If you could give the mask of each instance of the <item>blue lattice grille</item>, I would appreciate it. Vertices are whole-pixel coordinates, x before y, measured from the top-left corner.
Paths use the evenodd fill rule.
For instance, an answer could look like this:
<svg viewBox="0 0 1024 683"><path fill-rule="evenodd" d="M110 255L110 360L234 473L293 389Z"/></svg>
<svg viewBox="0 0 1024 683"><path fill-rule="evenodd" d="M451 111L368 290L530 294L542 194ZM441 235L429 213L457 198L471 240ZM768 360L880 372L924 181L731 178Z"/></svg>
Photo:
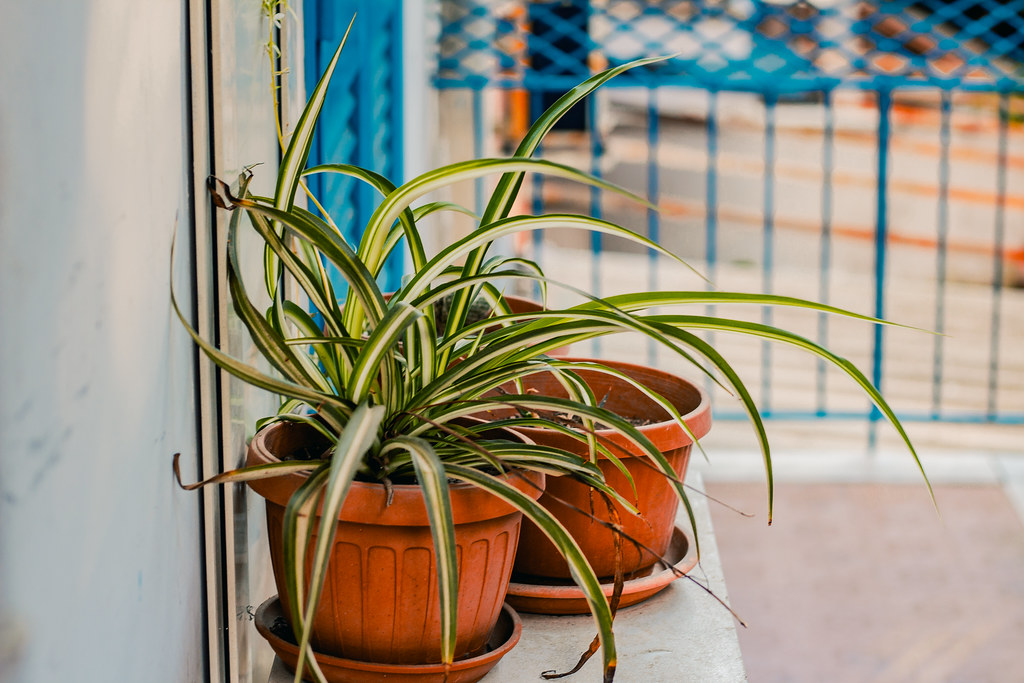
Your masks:
<svg viewBox="0 0 1024 683"><path fill-rule="evenodd" d="M902 1L878 3L836 0L818 5L808 2L781 4L754 1L672 0L596 0L592 2L469 2L462 0L443 4L438 82L441 86L494 84L564 90L597 68L646 56L673 54L677 56L645 72L635 71L614 85L659 84L694 85L718 89L769 91L822 89L848 83L867 88L894 85L922 85L1010 91L1021 87L1024 52L1024 4L1021 0Z"/></svg>

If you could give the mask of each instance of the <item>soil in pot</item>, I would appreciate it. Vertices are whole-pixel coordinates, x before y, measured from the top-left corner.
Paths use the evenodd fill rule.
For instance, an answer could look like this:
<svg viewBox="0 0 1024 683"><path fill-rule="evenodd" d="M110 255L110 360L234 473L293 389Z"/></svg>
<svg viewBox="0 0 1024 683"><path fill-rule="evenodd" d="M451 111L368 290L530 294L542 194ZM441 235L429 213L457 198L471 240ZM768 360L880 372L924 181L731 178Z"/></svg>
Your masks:
<svg viewBox="0 0 1024 683"><path fill-rule="evenodd" d="M623 543L623 571L628 574L650 566L669 549L679 502L671 484L635 446L612 430L599 430L599 436L620 447L614 449L631 475L637 490L636 499L640 516L633 515L620 506L616 506L625 533L653 551L643 550L627 541ZM614 532L594 519L609 523L611 519L603 499L588 487L568 477L549 477L545 493L540 500L566 527L579 544L599 577L608 578L615 575ZM685 477L692 441L687 434L665 411L634 387L615 377L595 371L578 371L599 400L605 398L604 407L633 422L661 451L681 478ZM620 362L597 361L624 373L670 400L698 439L710 430L711 420L710 403L705 393L697 386L672 374L653 368ZM538 529L527 523L523 527L515 568L517 574L538 578L565 579L570 577L568 567L557 550ZM586 445L558 432L536 428L518 430L536 443L554 446L587 457ZM551 396L566 397L564 389L550 373L539 373L524 379L525 390ZM599 464L609 484L629 500L634 498L627 478L608 460L601 458ZM502 416L501 411L493 411L490 416Z"/></svg>
<svg viewBox="0 0 1024 683"><path fill-rule="evenodd" d="M336 521L337 529L323 595L313 621L313 648L319 652L358 661L420 664L440 661L440 626L435 557L430 526L418 485L393 485L390 505L383 484L354 482ZM456 659L481 650L495 627L508 585L519 536L521 513L476 487L455 483L450 487L460 571ZM282 530L285 507L294 490L306 479L300 474L250 482L250 486L266 499L268 531L275 580L287 614L289 600L283 577ZM257 433L250 446L246 464L273 462L303 449L317 449L317 432L301 424L277 423ZM536 499L544 483L543 473L508 474L508 482Z"/></svg>

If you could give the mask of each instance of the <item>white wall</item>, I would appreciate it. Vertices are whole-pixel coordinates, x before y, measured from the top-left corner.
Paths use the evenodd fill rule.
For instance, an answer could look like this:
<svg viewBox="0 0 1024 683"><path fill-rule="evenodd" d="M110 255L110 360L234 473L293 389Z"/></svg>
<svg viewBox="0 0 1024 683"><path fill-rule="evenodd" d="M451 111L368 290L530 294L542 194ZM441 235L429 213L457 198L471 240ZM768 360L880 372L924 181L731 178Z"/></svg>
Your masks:
<svg viewBox="0 0 1024 683"><path fill-rule="evenodd" d="M21 655L0 665L1 680L22 683L204 680L198 496L178 490L171 476L171 455L178 450L195 459L193 349L168 309L169 251L176 224L180 258L174 275L182 299L190 301L188 121L184 12L181 0L37 0L5 4L0 68L0 432L0 622L20 632Z"/></svg>
<svg viewBox="0 0 1024 683"><path fill-rule="evenodd" d="M175 227L178 260L172 277L181 302L190 310L195 286L191 259L198 248L200 318L208 327L219 314L219 332L233 354L254 362L252 347L224 302L213 299L209 236L224 233L225 213L212 222L206 197L189 195L210 171L230 182L244 165L260 162L254 187L271 192L278 155L265 53L266 25L255 0L35 0L5 7L0 63L0 683L265 681L270 652L252 626L248 611L273 592L266 555L261 501L238 486L200 494L181 491L171 477L171 455L180 451L186 480L238 464L256 418L274 410L269 396L228 380L219 396L169 307L170 250ZM288 87L289 116L301 107L301 65L291 61L295 75ZM416 130L409 170L422 171L426 134ZM258 271L262 250L249 239L243 248ZM289 27L289 55L301 54L301 36ZM425 88L412 88L413 101L427 100ZM302 15L302 1L292 0L293 19ZM200 463L198 431L207 447ZM201 400L203 428L196 428ZM197 367L204 384L195 390ZM189 65L194 68L190 103ZM212 599L204 604L204 583Z"/></svg>

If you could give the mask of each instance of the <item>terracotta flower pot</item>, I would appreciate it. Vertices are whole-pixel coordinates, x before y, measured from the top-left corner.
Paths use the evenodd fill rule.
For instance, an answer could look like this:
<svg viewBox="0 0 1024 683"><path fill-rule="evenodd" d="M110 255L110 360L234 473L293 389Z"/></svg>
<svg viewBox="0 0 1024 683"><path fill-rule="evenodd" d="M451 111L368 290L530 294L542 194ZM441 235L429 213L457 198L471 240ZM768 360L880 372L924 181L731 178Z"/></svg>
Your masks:
<svg viewBox="0 0 1024 683"><path fill-rule="evenodd" d="M639 518L617 505L621 524L626 533L658 554L639 550L628 541L623 543L623 571L628 574L648 567L668 551L679 501L671 484L635 446L612 430L599 430L598 435L623 448L613 448L633 478L637 491ZM599 577L612 577L615 572L614 533L577 510L592 511L594 517L607 522L610 518L603 499L586 486L568 477L550 477L540 502L562 522L579 544ZM689 436L656 404L634 387L615 377L597 372L577 371L599 400L606 398L604 407L626 418L655 421L639 428L667 458L681 479L685 476L692 442ZM710 401L701 389L681 378L656 369L627 363L595 360L623 372L671 401L697 438L704 436L711 427ZM540 578L565 579L570 577L567 565L554 547L538 529L527 522L523 527L515 568L516 573ZM587 456L587 445L559 432L537 428L517 429L533 441ZM551 396L566 396L564 389L550 373L539 373L524 379L525 390ZM632 490L627 480L615 466L602 456L599 464L609 484L629 500L633 500Z"/></svg>
<svg viewBox="0 0 1024 683"><path fill-rule="evenodd" d="M314 618L312 642L315 651L361 661L418 664L440 661L440 627L435 555L430 527L420 488L415 485L394 485L391 505L387 505L385 488L382 484L354 482L340 512L323 594ZM521 513L489 494L468 484L450 485L460 572L459 584L456 659L481 652L498 619L509 582L518 541ZM287 614L290 605L284 579L282 547L283 517L289 498L306 478L300 474L250 482L250 486L266 499L269 542L276 584ZM313 429L294 423L277 423L256 434L247 455L247 465L274 462L313 444L315 451L327 444ZM523 472L522 477L509 475L508 482L537 499L545 481L543 473Z"/></svg>

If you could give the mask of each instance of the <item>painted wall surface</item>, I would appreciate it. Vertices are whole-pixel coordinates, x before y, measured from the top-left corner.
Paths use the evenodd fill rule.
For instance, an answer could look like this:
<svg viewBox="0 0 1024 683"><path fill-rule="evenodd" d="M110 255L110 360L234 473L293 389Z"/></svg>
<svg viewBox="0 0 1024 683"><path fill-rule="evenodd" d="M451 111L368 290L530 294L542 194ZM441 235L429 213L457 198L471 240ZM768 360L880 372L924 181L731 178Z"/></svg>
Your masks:
<svg viewBox="0 0 1024 683"><path fill-rule="evenodd" d="M169 309L169 251L176 224L180 259L173 274L182 300L190 302L189 190L191 186L185 7L179 0L36 0L5 4L0 77L0 483L0 611L8 645L13 625L21 642L20 654L0 666L0 679L14 683L148 681L204 681L198 496L178 490L171 477L171 455L177 451L196 457L193 347Z"/></svg>

